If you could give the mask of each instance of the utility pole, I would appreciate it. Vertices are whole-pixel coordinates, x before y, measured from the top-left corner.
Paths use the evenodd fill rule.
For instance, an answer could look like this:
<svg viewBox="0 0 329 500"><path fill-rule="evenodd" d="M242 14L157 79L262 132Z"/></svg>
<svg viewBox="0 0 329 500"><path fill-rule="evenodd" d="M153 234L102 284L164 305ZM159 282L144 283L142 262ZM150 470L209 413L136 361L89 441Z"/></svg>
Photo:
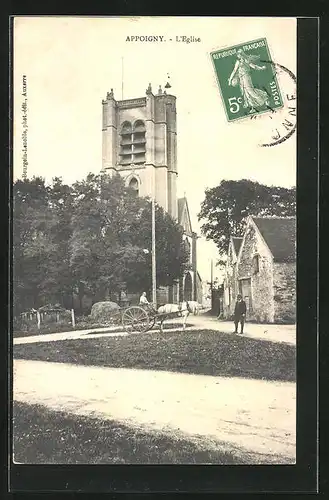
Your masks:
<svg viewBox="0 0 329 500"><path fill-rule="evenodd" d="M152 300L154 308L156 308L157 297L156 296L156 260L155 239L155 201L153 197L152 199Z"/></svg>

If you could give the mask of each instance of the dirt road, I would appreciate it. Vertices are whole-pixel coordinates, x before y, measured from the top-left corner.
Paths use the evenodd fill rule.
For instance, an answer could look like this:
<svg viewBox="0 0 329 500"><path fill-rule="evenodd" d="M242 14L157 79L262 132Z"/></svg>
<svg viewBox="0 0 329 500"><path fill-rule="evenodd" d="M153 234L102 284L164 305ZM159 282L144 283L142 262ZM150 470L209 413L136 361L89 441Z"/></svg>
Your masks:
<svg viewBox="0 0 329 500"><path fill-rule="evenodd" d="M44 342L53 342L61 340L88 338L98 338L102 336L106 337L117 336L123 336L128 335L125 331L115 333L110 330L117 330L117 327L106 327L93 330L80 330L49 334L43 334L32 336L22 337L14 339L14 345L21 344ZM244 335L246 337L254 338L266 341L281 342L296 345L296 325L276 325L272 324L268 325L251 323L246 323ZM186 331L209 330L232 334L233 336L233 326L232 322L217 320L219 319L203 314L197 316L191 315L188 318L188 323L192 325L186 329ZM169 325L172 323L177 323L177 319L165 322ZM181 328L170 328L171 331L181 331Z"/></svg>
<svg viewBox="0 0 329 500"><path fill-rule="evenodd" d="M213 439L223 441L260 454L272 454L291 461L295 456L295 384L236 378L227 378L155 371L82 366L36 361L14 360L14 400L30 403L43 404L54 410L64 410L77 414L115 420L145 428L172 431L177 430L193 436L206 436Z"/></svg>

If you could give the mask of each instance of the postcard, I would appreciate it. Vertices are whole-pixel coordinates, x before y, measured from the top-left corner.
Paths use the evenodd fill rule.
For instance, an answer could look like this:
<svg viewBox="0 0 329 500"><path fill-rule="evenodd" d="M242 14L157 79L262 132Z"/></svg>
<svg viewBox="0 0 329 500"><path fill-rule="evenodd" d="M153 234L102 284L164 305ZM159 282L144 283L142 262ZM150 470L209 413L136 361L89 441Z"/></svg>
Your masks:
<svg viewBox="0 0 329 500"><path fill-rule="evenodd" d="M142 464L283 465L296 463L296 222L297 18L255 17L19 17L14 18L13 41L14 136L13 160L13 464Z"/></svg>

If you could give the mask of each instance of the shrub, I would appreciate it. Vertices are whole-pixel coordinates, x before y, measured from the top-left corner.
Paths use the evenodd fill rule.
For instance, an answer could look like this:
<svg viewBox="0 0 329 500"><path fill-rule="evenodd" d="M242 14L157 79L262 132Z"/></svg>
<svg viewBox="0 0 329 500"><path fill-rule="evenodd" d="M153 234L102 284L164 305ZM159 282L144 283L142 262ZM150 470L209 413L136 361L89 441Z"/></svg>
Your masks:
<svg viewBox="0 0 329 500"><path fill-rule="evenodd" d="M97 322L102 323L110 321L111 322L115 320L116 318L120 316L118 313L120 309L119 305L114 302L108 301L106 302L101 302L95 303L92 307L90 316L93 322Z"/></svg>
<svg viewBox="0 0 329 500"><path fill-rule="evenodd" d="M28 331L37 327L37 324L35 316L31 319L28 317L20 316L15 318L14 317L13 325L13 329L16 331Z"/></svg>

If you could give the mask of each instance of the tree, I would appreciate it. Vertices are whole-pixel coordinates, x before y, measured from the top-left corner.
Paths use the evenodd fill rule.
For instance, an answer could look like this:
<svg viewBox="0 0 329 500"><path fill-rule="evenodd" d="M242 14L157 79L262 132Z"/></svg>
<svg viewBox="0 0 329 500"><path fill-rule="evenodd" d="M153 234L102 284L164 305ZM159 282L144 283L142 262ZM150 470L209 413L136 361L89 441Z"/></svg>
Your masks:
<svg viewBox="0 0 329 500"><path fill-rule="evenodd" d="M37 177L30 180L16 180L14 187L14 222L13 226L14 282L15 314L31 307L37 308L48 302L58 302L67 307L72 307L72 295L77 292L81 305L84 294L90 294L95 301L104 299L108 291L119 295L122 290L133 292L151 289L151 204L148 199L136 197L131 189L126 187L123 180L119 175L112 178L106 176L89 174L84 180L77 182L72 186L65 185L60 178L54 178L48 187L44 179ZM183 274L188 258L182 244L182 228L159 207L156 207L156 218L157 285L170 285Z"/></svg>
<svg viewBox="0 0 329 500"><path fill-rule="evenodd" d="M14 309L18 310L30 307L36 307L40 294L40 290L45 273L45 266L48 256L53 250L47 235L49 225L50 225L51 215L48 210L48 192L43 178L36 177L31 180L17 181L14 186L13 193L14 202L13 207L14 216L13 233L13 267L14 289Z"/></svg>
<svg viewBox="0 0 329 500"><path fill-rule="evenodd" d="M71 224L73 200L72 187L63 183L62 179L55 177L52 181L51 185L48 189L48 205L56 221L51 233L51 236L55 244L55 249L51 260L48 264L48 271L45 285L51 292L52 299L67 307L72 307L72 271L70 266L69 243L72 233L72 224Z"/></svg>
<svg viewBox="0 0 329 500"><path fill-rule="evenodd" d="M156 241L156 277L158 286L170 286L183 275L189 260L189 255L183 242L183 230L162 208L156 205L155 213ZM152 243L151 224L151 203L147 200L139 219L134 221L131 227L131 242L138 247L148 251L147 255L139 253L141 256L136 264L132 262L127 269L126 281L130 288L137 291L142 289L151 290L151 247Z"/></svg>
<svg viewBox="0 0 329 500"><path fill-rule="evenodd" d="M296 212L296 192L295 188L286 188L275 186L267 186L247 179L243 179L238 181L228 180L223 180L220 185L206 190L205 194L205 198L201 205L201 209L197 219L205 221L201 227L201 230L208 240L213 240L216 244L219 250L220 255L223 256L227 253L230 236L241 237L245 226L246 219L248 215L259 216L294 216ZM224 262L221 258L220 263Z"/></svg>
<svg viewBox="0 0 329 500"><path fill-rule="evenodd" d="M14 304L16 312L32 307L38 307L47 300L61 301L62 295L70 290L70 284L71 280L67 256L67 245L70 229L70 186L63 185L61 180L56 178L51 186L46 186L45 180L40 177L16 181L14 185L13 194L14 201L13 250Z"/></svg>
<svg viewBox="0 0 329 500"><path fill-rule="evenodd" d="M124 289L133 292L150 289L151 285L151 204L149 200L134 196L133 191L125 186L123 179L118 175L112 178L90 174L85 181L76 183L73 187L74 197L72 222L73 230L70 245L71 265L75 282L79 286L84 283L97 300L103 299L108 290L118 295ZM182 230L174 220L159 207L156 208L156 220L157 282L160 287L171 284L183 274L188 257L182 246Z"/></svg>

